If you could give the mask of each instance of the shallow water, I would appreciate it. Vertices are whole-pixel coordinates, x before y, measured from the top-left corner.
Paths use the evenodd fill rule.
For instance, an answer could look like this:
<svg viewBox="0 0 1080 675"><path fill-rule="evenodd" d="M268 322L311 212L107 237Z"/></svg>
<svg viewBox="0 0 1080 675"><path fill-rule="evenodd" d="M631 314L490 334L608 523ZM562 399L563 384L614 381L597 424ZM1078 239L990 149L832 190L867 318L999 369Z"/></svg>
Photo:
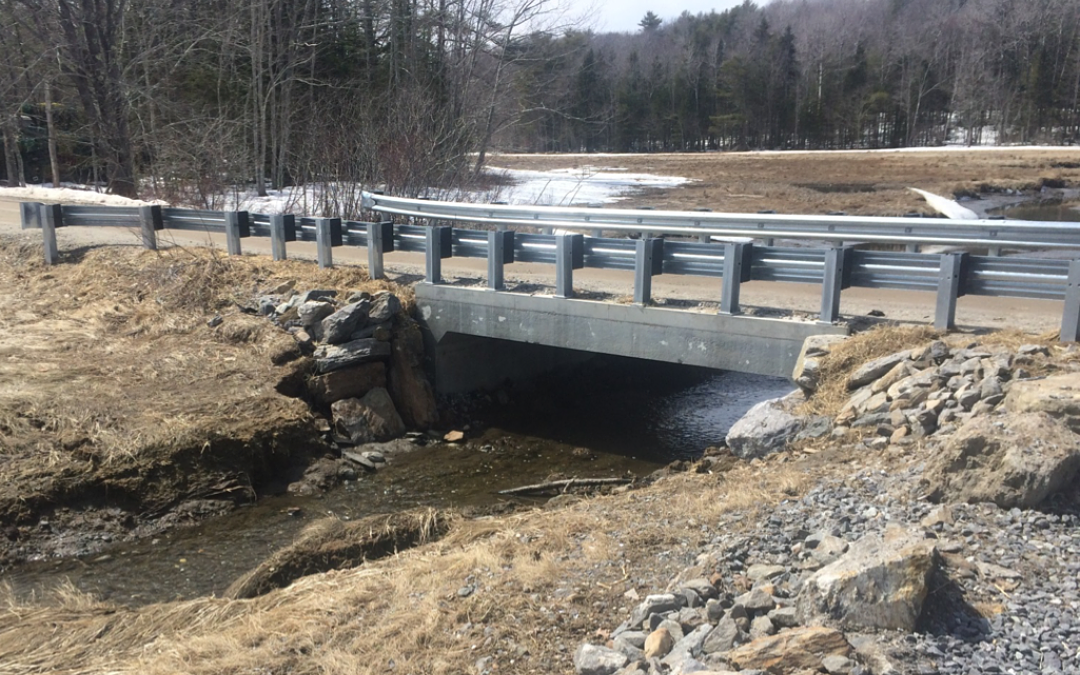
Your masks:
<svg viewBox="0 0 1080 675"><path fill-rule="evenodd" d="M1003 215L1010 220L1022 220L1052 222L1080 222L1080 211L1075 203L1058 203L1054 204L1035 204L1015 206L995 211L996 215Z"/></svg>
<svg viewBox="0 0 1080 675"><path fill-rule="evenodd" d="M19 596L42 592L65 582L108 601L134 605L221 594L229 584L276 550L290 543L306 525L323 516L351 519L423 506L496 508L508 500L496 491L557 478L643 476L674 459L694 457L723 438L729 426L757 401L785 394L793 388L786 380L605 357L577 369L531 382L490 398L475 400L467 418L474 420L466 443L454 445L437 443L391 457L388 467L315 497L269 496L224 516L138 542L123 544L90 556L30 563L9 571L3 576Z"/></svg>

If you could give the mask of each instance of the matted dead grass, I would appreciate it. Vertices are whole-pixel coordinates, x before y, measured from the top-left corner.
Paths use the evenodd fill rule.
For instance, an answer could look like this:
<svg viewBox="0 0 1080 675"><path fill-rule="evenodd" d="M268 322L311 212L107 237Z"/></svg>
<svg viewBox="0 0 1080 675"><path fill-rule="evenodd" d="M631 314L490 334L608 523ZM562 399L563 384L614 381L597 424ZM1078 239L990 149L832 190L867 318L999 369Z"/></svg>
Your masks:
<svg viewBox="0 0 1080 675"><path fill-rule="evenodd" d="M906 189L913 186L944 195L970 195L1007 189L1036 190L1048 179L1072 186L1080 185L1080 169L1075 168L1080 151L1074 148L1036 149L1012 148L1004 149L901 152L725 153L607 155L493 155L491 165L508 168L545 170L571 168L587 174L589 167L622 169L629 172L681 176L693 179L691 184L668 190L650 190L619 205L679 209L710 208L719 212L754 213L761 210L774 210L780 213L823 214L839 210L852 215L901 215L911 212L934 213L921 198Z"/></svg>
<svg viewBox="0 0 1080 675"><path fill-rule="evenodd" d="M719 529L720 517L737 511L747 515L740 522L750 527L751 515L801 493L817 481L830 463L779 459L740 466L723 475L679 474L643 490L585 500L560 509L530 511L507 516L456 522L444 538L355 569L313 575L251 600L204 599L132 609L100 604L73 593L31 602L9 601L0 617L0 673L294 673L351 674L396 672L434 675L473 672L477 658L492 657L492 672L525 673L570 672L572 648L599 629L607 629L635 603L622 595L629 590L645 593L661 587L692 560L702 542L742 526L738 523Z"/></svg>
<svg viewBox="0 0 1080 675"><path fill-rule="evenodd" d="M942 333L930 327L881 325L855 335L844 341L833 346L829 354L821 358L820 385L803 407L805 413L832 417L837 414L850 395L846 385L848 377L854 370L871 360L907 349L918 347L940 337Z"/></svg>
<svg viewBox="0 0 1080 675"><path fill-rule="evenodd" d="M65 494L70 501L112 499L155 510L178 495L151 495L163 465L170 465L191 496L203 496L227 475L246 474L264 463L263 453L287 453L315 442L306 405L274 390L283 374L269 357L295 348L292 338L262 318L250 315L253 298L289 282L301 290L318 287L343 290L392 288L408 302L412 293L383 281L371 282L361 268L322 270L310 263L249 256L230 258L211 250L173 247L157 253L130 247L100 247L67 252L58 266L43 265L39 244L30 235L0 238L0 388L0 517L6 525L28 518L53 494ZM213 467L206 477L199 477L199 466ZM208 319L221 316L221 325L210 327Z"/></svg>

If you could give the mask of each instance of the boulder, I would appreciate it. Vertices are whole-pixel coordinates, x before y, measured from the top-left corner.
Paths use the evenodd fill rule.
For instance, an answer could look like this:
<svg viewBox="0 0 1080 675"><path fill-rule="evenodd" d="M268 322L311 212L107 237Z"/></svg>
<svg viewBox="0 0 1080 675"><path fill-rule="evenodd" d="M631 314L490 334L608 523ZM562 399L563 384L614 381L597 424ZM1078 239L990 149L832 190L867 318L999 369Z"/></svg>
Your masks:
<svg viewBox="0 0 1080 675"><path fill-rule="evenodd" d="M801 670L820 671L823 659L830 656L850 656L852 648L840 632L830 628L815 626L787 630L776 635L762 637L729 652L725 658L740 670L760 670L772 673L793 673Z"/></svg>
<svg viewBox="0 0 1080 675"><path fill-rule="evenodd" d="M314 398L323 405L328 405L344 399L362 397L372 389L386 386L386 371L385 364L381 362L372 362L349 368L332 371L326 374L312 378L308 384L308 388Z"/></svg>
<svg viewBox="0 0 1080 675"><path fill-rule="evenodd" d="M796 365L792 374L792 380L806 392L812 392L817 389L820 372L820 357L829 353L834 345L847 339L847 335L814 335L806 338L803 343L801 351L796 361Z"/></svg>
<svg viewBox="0 0 1080 675"><path fill-rule="evenodd" d="M349 341L354 332L366 325L371 303L366 300L350 304L322 319L321 324L323 340L330 344L339 344Z"/></svg>
<svg viewBox="0 0 1080 675"><path fill-rule="evenodd" d="M423 340L418 324L409 317L399 316L394 323L391 357L391 366L388 379L389 391L404 419L411 428L426 429L436 425L438 414L433 390L425 375L423 366L424 350Z"/></svg>
<svg viewBox="0 0 1080 675"><path fill-rule="evenodd" d="M334 312L334 307L332 303L319 300L305 301L297 306L297 310L298 320L302 326L306 328L314 325L320 322Z"/></svg>
<svg viewBox="0 0 1080 675"><path fill-rule="evenodd" d="M676 642L670 632L665 628L661 627L649 634L645 641L643 650L645 658L650 659L656 657L662 657L668 654Z"/></svg>
<svg viewBox="0 0 1080 675"><path fill-rule="evenodd" d="M729 429L726 439L727 444L734 455L744 459L760 458L783 449L788 441L800 432L805 422L803 418L794 415L790 412L796 404L796 398L790 395L783 397L764 401L755 405Z"/></svg>
<svg viewBox="0 0 1080 675"><path fill-rule="evenodd" d="M393 404L387 391L381 387L370 390L363 398L345 399L334 403L331 407L335 426L341 434L348 436L354 443L366 443L374 441L385 441L399 436L405 432L405 427Z"/></svg>
<svg viewBox="0 0 1080 675"><path fill-rule="evenodd" d="M796 607L799 623L806 625L833 625L846 630L879 629L913 630L927 592L929 578L935 563L936 551L932 541L925 539L921 531L889 527L884 536L868 535L853 544L845 555L811 575L805 582L796 600Z"/></svg>
<svg viewBox="0 0 1080 675"><path fill-rule="evenodd" d="M635 629L640 627L650 616L678 610L682 606L678 599L674 594L656 594L654 595L649 595L632 611L630 619L630 627Z"/></svg>
<svg viewBox="0 0 1080 675"><path fill-rule="evenodd" d="M402 308L400 300L394 295L387 291L381 291L376 293L372 299L369 315L372 322L384 322L393 318L396 314L400 313Z"/></svg>
<svg viewBox="0 0 1080 675"><path fill-rule="evenodd" d="M729 616L721 619L718 623L705 637L702 643L702 651L707 654L727 652L740 643L746 641L747 635L738 626L734 619Z"/></svg>
<svg viewBox="0 0 1080 675"><path fill-rule="evenodd" d="M589 644L582 644L575 652L573 658L574 667L578 675L611 675L627 664L630 660L627 656L617 651L603 647Z"/></svg>
<svg viewBox="0 0 1080 675"><path fill-rule="evenodd" d="M322 374L365 363L384 360L391 355L391 344L369 338L350 341L340 345L324 345L315 350L314 356L318 372Z"/></svg>
<svg viewBox="0 0 1080 675"><path fill-rule="evenodd" d="M1080 468L1080 436L1072 432L1065 422L1044 412L1027 412L1000 416L974 416L951 436L924 471L930 499L937 501L991 502L1003 508L1019 507L1028 508L1037 506L1050 495L1073 483Z"/></svg>
<svg viewBox="0 0 1080 675"><path fill-rule="evenodd" d="M669 672L688 672L684 666L702 653L702 643L713 627L706 624L695 629L675 643L670 652L660 661L669 668Z"/></svg>
<svg viewBox="0 0 1080 675"><path fill-rule="evenodd" d="M849 376L846 387L851 390L864 386L883 376L899 364L909 358L911 351L906 350L878 358L865 363Z"/></svg>
<svg viewBox="0 0 1080 675"><path fill-rule="evenodd" d="M1042 412L1063 420L1076 432L1080 434L1080 377L1073 373L1052 376L1037 380L1013 381L1003 404L1006 410L1016 413Z"/></svg>

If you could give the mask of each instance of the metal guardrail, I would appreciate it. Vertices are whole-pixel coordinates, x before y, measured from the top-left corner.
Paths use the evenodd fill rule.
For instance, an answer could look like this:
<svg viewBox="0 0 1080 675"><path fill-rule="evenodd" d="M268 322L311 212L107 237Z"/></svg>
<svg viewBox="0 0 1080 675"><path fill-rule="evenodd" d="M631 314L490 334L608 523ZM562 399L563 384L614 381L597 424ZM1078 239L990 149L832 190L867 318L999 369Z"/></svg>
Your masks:
<svg viewBox="0 0 1080 675"><path fill-rule="evenodd" d="M1033 248L1080 248L1080 226L1068 223L930 218L794 215L772 214L730 214L726 213L532 206L490 205L431 201L393 197L364 192L363 207L375 212L445 221L468 222L498 226L524 226L581 230L605 230L693 236L736 236L756 238L781 238L838 242L849 241L970 246Z"/></svg>
<svg viewBox="0 0 1080 675"><path fill-rule="evenodd" d="M248 237L270 237L274 260L285 259L287 242L315 242L319 266L332 267L332 248L345 245L366 247L371 278L383 277L384 254L395 251L426 252L426 281L441 283L441 260L452 257L479 258L488 260L488 287L505 291L504 266L517 261L555 265L555 296L573 296L573 270L586 267L634 272L634 301L642 305L651 301L651 278L663 274L721 278L720 312L738 314L741 283L755 281L819 284L822 288L820 321L838 321L841 290L851 287L882 288L936 293L935 326L953 328L957 298L968 295L1064 300L1061 338L1072 342L1080 338L1080 261L970 255L966 253L933 254L864 250L848 246L821 248L764 246L743 242L707 243L656 238L637 239L588 237L576 233L538 234L499 230L490 231L410 224L374 223L333 219L153 207L88 207L22 203L23 228L41 228L44 232L46 262L57 261L56 228L66 226L139 226L145 247L156 248L156 233L164 228L224 233L229 254L241 254L241 240ZM635 232L647 224L649 232L671 233L652 221L633 225ZM599 223L608 212L589 208L592 223ZM781 236L773 229L766 234Z"/></svg>

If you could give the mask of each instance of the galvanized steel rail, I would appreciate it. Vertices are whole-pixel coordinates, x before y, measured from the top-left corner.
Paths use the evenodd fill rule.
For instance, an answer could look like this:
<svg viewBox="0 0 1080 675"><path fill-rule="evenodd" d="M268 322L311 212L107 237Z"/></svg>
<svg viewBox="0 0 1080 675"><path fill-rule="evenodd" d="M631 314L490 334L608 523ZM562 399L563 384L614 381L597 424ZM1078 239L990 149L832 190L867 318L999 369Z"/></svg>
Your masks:
<svg viewBox="0 0 1080 675"><path fill-rule="evenodd" d="M634 302L650 303L652 277L663 274L720 278L720 313L740 314L739 294L742 282L766 281L821 285L820 321L837 322L841 291L850 287L885 288L936 293L935 326L953 328L958 297L972 295L1060 300L1064 303L1061 340L1074 341L1080 338L1080 261L970 255L966 253L929 254L865 250L843 245L820 248L765 246L743 242L707 243L658 238L637 239L590 237L572 233L538 234L501 229L490 231L424 225L344 221L340 219L165 208L154 206L130 207L69 206L22 203L22 227L43 229L46 263L57 261L56 227L117 225L140 228L145 247L155 249L157 232L167 229L224 233L229 254L239 255L244 237L270 237L274 260L285 259L288 242L315 242L319 266L332 267L332 248L345 245L366 247L371 278L383 277L384 254L396 251L426 252L426 282L442 283L441 260L453 257L488 259L488 287L505 291L504 266L518 261L555 265L555 296L573 297L573 270L592 267L634 272ZM1002 223L998 221L952 221L937 219L845 219L837 225L837 217L785 216L774 217L649 211L543 208L543 212L581 212L590 217L585 223L598 229L671 234L749 234L766 238L795 236L830 241L875 240L896 243L929 243L909 232L896 233L896 227L917 231L934 222L950 229L932 242L975 246L1021 245L1008 242L1030 224L1030 234L1023 247L1065 247L1067 230L1075 237L1076 227L1049 223ZM460 205L372 196L371 208L396 214L404 202L425 207L416 213L438 220L478 220L465 214L484 213L483 222L501 227L518 223L522 207ZM766 219L770 226L756 229L699 225L695 223ZM794 221L826 223L814 236L771 225ZM857 232L853 221L882 224L895 229L872 237ZM571 221L539 220L526 220L530 226L571 225ZM695 224L666 226L676 216ZM627 218L633 213L633 224L611 222ZM528 213L540 214L539 207L528 207Z"/></svg>
<svg viewBox="0 0 1080 675"><path fill-rule="evenodd" d="M608 209L443 202L394 197L364 192L363 208L376 212L437 220L504 226L524 226L581 230L605 230L693 236L704 235L794 239L837 242L850 241L889 243L1028 248L1080 248L1080 227L1073 223L985 220L952 220L945 218L874 217L765 214L750 214L620 209Z"/></svg>

